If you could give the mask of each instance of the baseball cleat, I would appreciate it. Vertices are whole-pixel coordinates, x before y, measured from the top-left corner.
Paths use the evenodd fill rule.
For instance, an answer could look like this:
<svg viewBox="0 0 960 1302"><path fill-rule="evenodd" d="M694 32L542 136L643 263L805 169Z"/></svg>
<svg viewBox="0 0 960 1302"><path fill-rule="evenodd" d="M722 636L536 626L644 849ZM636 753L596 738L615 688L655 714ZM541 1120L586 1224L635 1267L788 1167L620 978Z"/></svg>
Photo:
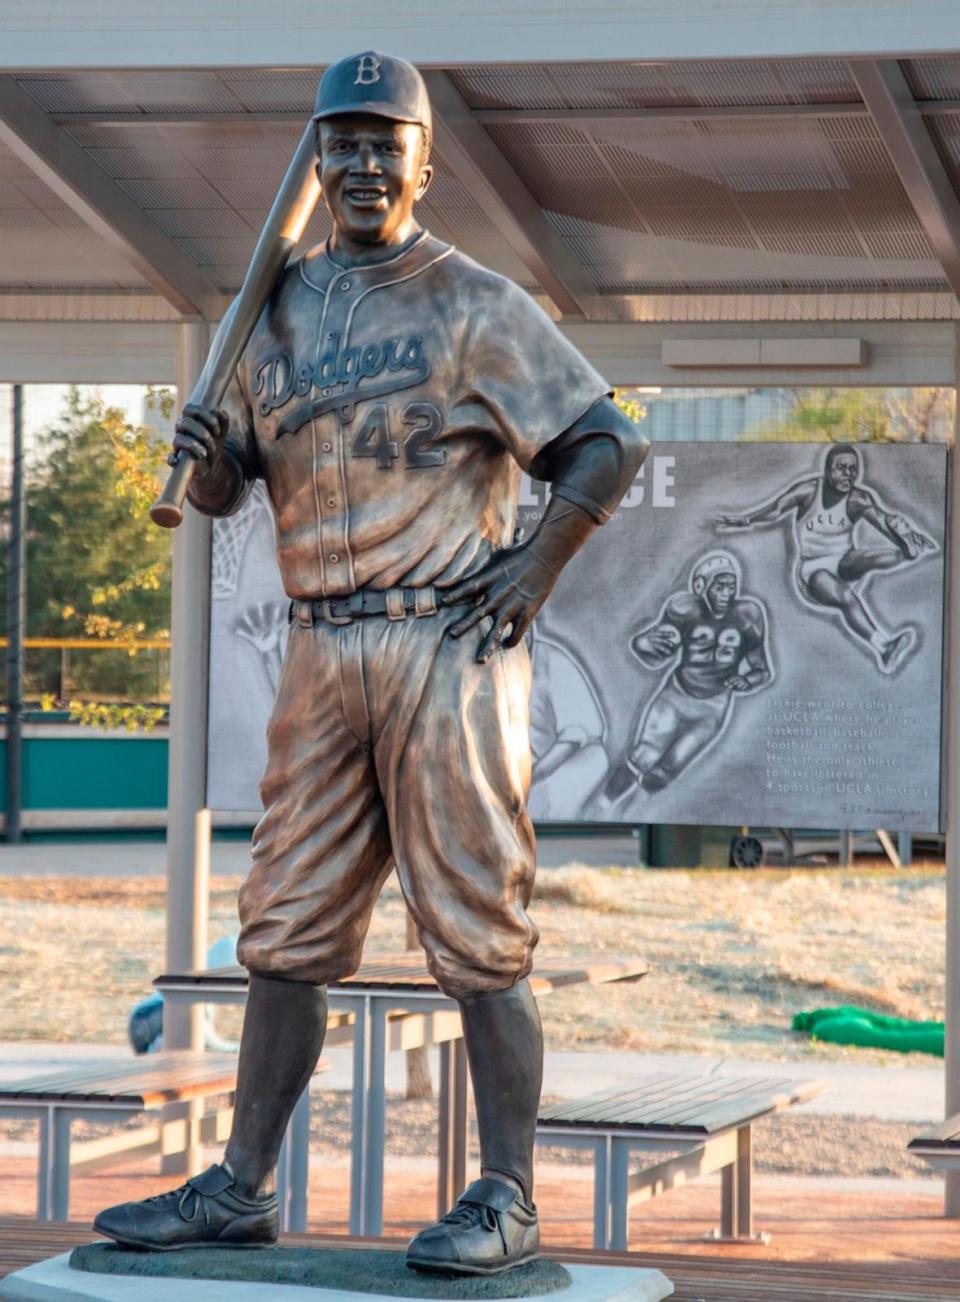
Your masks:
<svg viewBox="0 0 960 1302"><path fill-rule="evenodd" d="M915 630L911 628L905 628L896 633L889 639L879 657L880 667L885 674L892 674L900 667L911 652L916 648L917 638Z"/></svg>
<svg viewBox="0 0 960 1302"><path fill-rule="evenodd" d="M232 1190L236 1179L226 1167L215 1165L173 1191L139 1201L124 1203L102 1211L94 1220L94 1229L124 1247L158 1251L170 1251L186 1248L234 1247L239 1248L265 1248L276 1246L279 1226L278 1198L275 1194L252 1200L242 1198Z"/></svg>
<svg viewBox="0 0 960 1302"><path fill-rule="evenodd" d="M539 1232L536 1207L526 1204L513 1186L488 1177L483 1177L469 1186L452 1210L438 1222L417 1234L408 1245L406 1264L420 1272L471 1275L494 1275L534 1260L539 1255Z"/></svg>

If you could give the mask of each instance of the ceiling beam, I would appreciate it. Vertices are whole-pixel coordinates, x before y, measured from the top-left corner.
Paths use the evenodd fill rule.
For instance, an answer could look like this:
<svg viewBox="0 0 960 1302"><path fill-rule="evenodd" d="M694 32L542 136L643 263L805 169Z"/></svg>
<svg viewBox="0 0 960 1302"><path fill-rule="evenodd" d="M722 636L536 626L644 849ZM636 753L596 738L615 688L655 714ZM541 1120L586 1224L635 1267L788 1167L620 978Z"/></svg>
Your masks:
<svg viewBox="0 0 960 1302"><path fill-rule="evenodd" d="M432 104L434 135L439 152L480 209L485 213L563 315L590 317L597 290L588 274L550 223L527 187L482 126L472 119L468 106L445 73L428 71L425 75Z"/></svg>
<svg viewBox="0 0 960 1302"><path fill-rule="evenodd" d="M960 299L960 201L923 119L923 104L915 101L899 62L895 60L859 60L850 62L851 72L910 201L941 264L948 283Z"/></svg>
<svg viewBox="0 0 960 1302"><path fill-rule="evenodd" d="M58 126L10 76L0 76L0 143L13 152L51 191L127 261L155 290L185 316L217 319L223 311L223 297L194 263L174 242L154 226L143 212L62 128Z"/></svg>
<svg viewBox="0 0 960 1302"><path fill-rule="evenodd" d="M491 108L469 109L469 117L482 125L504 123L544 123L557 122L585 126L600 126L629 122L697 120L820 119L869 116L869 111L861 100L845 102L792 104L643 106L619 109L601 108L549 109ZM202 110L122 112L118 111L62 112L51 115L51 120L61 126L92 125L116 126L227 125L298 125L304 122L310 111L306 104L302 110L252 111L235 110L229 111ZM960 100L925 100L916 103L924 117L960 114Z"/></svg>

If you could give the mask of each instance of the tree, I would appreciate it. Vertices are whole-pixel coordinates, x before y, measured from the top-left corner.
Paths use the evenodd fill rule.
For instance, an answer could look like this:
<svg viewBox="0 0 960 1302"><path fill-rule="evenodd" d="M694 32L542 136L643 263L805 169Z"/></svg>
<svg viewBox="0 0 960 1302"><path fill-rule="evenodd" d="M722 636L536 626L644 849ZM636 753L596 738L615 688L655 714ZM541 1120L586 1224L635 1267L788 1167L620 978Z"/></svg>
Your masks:
<svg viewBox="0 0 960 1302"><path fill-rule="evenodd" d="M137 652L137 640L168 639L171 567L170 536L151 525L146 511L157 490L156 472L166 449L155 445L148 431L127 424L121 411L71 388L61 420L41 436L27 479L28 527L27 552L28 636L58 638L81 637L118 641L122 647L76 657L70 682L84 694L130 703L157 699L156 661ZM59 654L31 655L31 687L48 697L56 695L60 685ZM73 716L89 722L112 722L118 713L101 702L71 702ZM156 714L135 705L123 721L147 722ZM155 400L163 407L169 399L161 392Z"/></svg>
<svg viewBox="0 0 960 1302"><path fill-rule="evenodd" d="M776 424L760 426L744 435L750 441L901 442L952 442L955 395L953 389L938 387L920 387L907 389L831 388L798 389L793 391L794 405L785 418Z"/></svg>

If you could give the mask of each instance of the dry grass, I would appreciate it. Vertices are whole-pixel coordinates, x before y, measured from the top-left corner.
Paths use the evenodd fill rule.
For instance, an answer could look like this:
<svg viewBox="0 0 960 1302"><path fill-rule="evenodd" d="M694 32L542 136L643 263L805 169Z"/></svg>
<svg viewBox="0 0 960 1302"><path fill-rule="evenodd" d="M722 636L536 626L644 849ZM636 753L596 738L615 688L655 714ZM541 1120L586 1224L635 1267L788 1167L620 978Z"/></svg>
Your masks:
<svg viewBox="0 0 960 1302"><path fill-rule="evenodd" d="M909 1065L900 1055L814 1043L790 1033L790 1018L799 1009L852 1002L907 1017L942 1017L944 890L942 868L931 865L898 872L881 868L736 871L592 869L576 866L541 873L533 908L544 956L643 955L651 973L638 985L574 988L553 994L542 1003L548 1045L555 1049L623 1049L806 1060L842 1060ZM163 966L164 884L160 878L0 878L0 1037L124 1042L127 1013ZM390 879L380 899L369 941L370 951L404 948L405 911L395 879ZM217 877L211 888L210 938L236 933L237 878Z"/></svg>

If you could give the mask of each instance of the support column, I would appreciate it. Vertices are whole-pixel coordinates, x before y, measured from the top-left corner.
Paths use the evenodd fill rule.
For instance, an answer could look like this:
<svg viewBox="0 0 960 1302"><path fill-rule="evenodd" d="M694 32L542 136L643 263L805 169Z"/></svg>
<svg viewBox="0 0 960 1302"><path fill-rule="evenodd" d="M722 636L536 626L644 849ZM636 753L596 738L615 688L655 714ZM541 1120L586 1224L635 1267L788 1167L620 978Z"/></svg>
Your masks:
<svg viewBox="0 0 960 1302"><path fill-rule="evenodd" d="M960 953L960 477L957 456L960 422L955 416L954 445L950 458L948 530L949 534L945 662L946 680L943 753L946 767L945 796L946 857L945 1054L945 1116L950 1117L960 1112ZM945 1175L945 1216L960 1219L960 1170L946 1170ZM960 328L955 327L955 387L960 379Z"/></svg>
<svg viewBox="0 0 960 1302"><path fill-rule="evenodd" d="M9 844L21 841L22 777L22 711L23 643L26 620L26 500L24 480L23 417L23 386L15 383L12 387L11 422L11 468L9 541L7 555L6 629L7 636L6 693L6 770L5 839Z"/></svg>
<svg viewBox="0 0 960 1302"><path fill-rule="evenodd" d="M187 505L181 525L173 533L173 571L171 625L171 696L168 781L166 940L165 970L175 973L206 965L210 818L206 803L207 713L211 521ZM177 332L177 378L178 404L184 404L198 379L208 348L208 329L204 322L180 322ZM164 1011L164 1047L197 1050L203 1048L203 1006L173 1007L168 1004ZM202 1104L181 1104L165 1112L164 1120L185 1119L191 1121L188 1153L169 1155L162 1160L165 1174L195 1174L201 1167L197 1128Z"/></svg>

